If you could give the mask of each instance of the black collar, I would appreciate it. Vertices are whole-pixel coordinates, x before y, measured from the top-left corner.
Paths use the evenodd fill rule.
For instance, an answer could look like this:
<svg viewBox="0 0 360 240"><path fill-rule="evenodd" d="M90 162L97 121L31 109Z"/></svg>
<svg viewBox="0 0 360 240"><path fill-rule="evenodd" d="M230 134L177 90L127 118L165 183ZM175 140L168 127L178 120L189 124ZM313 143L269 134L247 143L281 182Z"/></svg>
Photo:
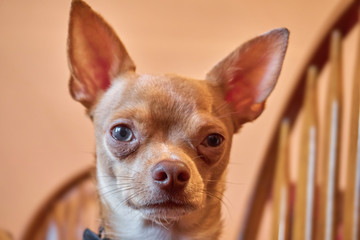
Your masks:
<svg viewBox="0 0 360 240"><path fill-rule="evenodd" d="M83 236L83 240L112 240L108 238L106 238L103 236L104 228L102 227L100 227L99 232L99 234L96 234L89 229L87 227L84 231Z"/></svg>

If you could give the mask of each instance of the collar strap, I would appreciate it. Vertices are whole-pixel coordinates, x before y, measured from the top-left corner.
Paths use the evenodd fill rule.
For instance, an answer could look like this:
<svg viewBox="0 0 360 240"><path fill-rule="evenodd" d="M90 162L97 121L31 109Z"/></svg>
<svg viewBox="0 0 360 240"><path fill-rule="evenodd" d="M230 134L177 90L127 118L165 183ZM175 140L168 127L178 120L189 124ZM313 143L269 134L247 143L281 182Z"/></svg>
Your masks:
<svg viewBox="0 0 360 240"><path fill-rule="evenodd" d="M103 227L100 227L99 232L99 234L98 235L91 231L90 229L86 228L84 231L83 236L83 240L112 240L108 238L102 238L103 232L104 231Z"/></svg>

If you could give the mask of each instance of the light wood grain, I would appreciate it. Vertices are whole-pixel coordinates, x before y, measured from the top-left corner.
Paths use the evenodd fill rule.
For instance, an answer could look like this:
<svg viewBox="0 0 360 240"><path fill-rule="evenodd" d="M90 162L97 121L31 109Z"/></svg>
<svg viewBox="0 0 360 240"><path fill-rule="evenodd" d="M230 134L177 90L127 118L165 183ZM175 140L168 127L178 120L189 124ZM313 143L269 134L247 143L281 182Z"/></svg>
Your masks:
<svg viewBox="0 0 360 240"><path fill-rule="evenodd" d="M289 191L289 177L288 156L289 128L289 121L285 119L282 123L280 128L279 143L277 163L276 165L274 182L273 191L273 209L272 232L272 239L274 240L287 239L288 227L288 211L289 205L288 201Z"/></svg>
<svg viewBox="0 0 360 240"><path fill-rule="evenodd" d="M360 190L360 157L359 152L360 148L359 143L359 139L360 135L359 130L359 112L360 103L359 105L360 98L359 100L360 64L360 34L358 34L358 40L356 61L354 66L355 70L352 86L352 95L350 115L350 123L349 146L348 150L349 152L348 158L347 179L345 194L344 217L344 239L355 240L360 239L359 230L360 224L359 226L360 218L359 220Z"/></svg>
<svg viewBox="0 0 360 240"><path fill-rule="evenodd" d="M302 132L300 146L300 154L298 166L298 177L296 185L296 192L294 216L294 222L292 235L292 239L297 240L308 240L312 239L313 232L315 193L316 179L315 175L316 171L317 139L318 131L316 113L316 92L315 83L319 72L315 66L311 66L308 70L303 114L302 127Z"/></svg>
<svg viewBox="0 0 360 240"><path fill-rule="evenodd" d="M325 112L323 144L324 144L324 157L322 160L322 178L320 190L320 213L318 223L318 240L331 240L335 239L336 229L339 219L337 206L339 186L339 168L341 141L337 141L341 135L341 122L342 112L341 89L342 74L341 65L342 64L341 57L342 37L339 31L336 30L332 32L330 48L330 72L328 93L326 101Z"/></svg>

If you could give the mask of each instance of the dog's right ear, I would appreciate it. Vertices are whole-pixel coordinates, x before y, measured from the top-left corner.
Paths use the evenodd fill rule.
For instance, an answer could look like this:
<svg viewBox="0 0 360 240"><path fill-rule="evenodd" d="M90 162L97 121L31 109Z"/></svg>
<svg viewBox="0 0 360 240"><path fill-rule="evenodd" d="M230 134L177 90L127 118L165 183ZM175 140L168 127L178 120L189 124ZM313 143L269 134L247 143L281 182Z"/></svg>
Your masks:
<svg viewBox="0 0 360 240"><path fill-rule="evenodd" d="M84 2L80 0L73 0L71 6L70 19L68 37L68 53L69 65L71 76L69 85L71 94L74 99L82 103L85 107L90 108L96 101L98 94L106 90L111 85L111 80L120 74L129 71L135 71L135 66L128 54L125 48L111 27L104 21L102 17L95 12Z"/></svg>

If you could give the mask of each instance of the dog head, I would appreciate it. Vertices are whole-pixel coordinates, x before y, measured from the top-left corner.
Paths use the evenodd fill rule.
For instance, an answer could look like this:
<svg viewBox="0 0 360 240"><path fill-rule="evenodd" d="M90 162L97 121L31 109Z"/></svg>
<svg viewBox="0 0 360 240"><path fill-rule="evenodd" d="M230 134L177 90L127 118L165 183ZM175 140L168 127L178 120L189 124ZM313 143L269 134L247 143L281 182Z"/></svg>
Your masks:
<svg viewBox="0 0 360 240"><path fill-rule="evenodd" d="M273 89L279 75L287 45L288 33L287 29L276 29L257 37L242 45L217 64L207 75L205 80L197 80L174 75L149 75L136 73L134 63L112 28L96 13L82 1L74 0L72 4L69 29L68 55L71 74L70 89L72 97L84 105L95 125L97 164L97 177L100 197L103 205L111 212L120 212L126 209L139 213L145 219L155 219L178 220L195 212L200 216L213 211L220 212L218 205L224 189L225 170L228 165L232 136L244 123L256 119L264 109L266 99Z"/></svg>

